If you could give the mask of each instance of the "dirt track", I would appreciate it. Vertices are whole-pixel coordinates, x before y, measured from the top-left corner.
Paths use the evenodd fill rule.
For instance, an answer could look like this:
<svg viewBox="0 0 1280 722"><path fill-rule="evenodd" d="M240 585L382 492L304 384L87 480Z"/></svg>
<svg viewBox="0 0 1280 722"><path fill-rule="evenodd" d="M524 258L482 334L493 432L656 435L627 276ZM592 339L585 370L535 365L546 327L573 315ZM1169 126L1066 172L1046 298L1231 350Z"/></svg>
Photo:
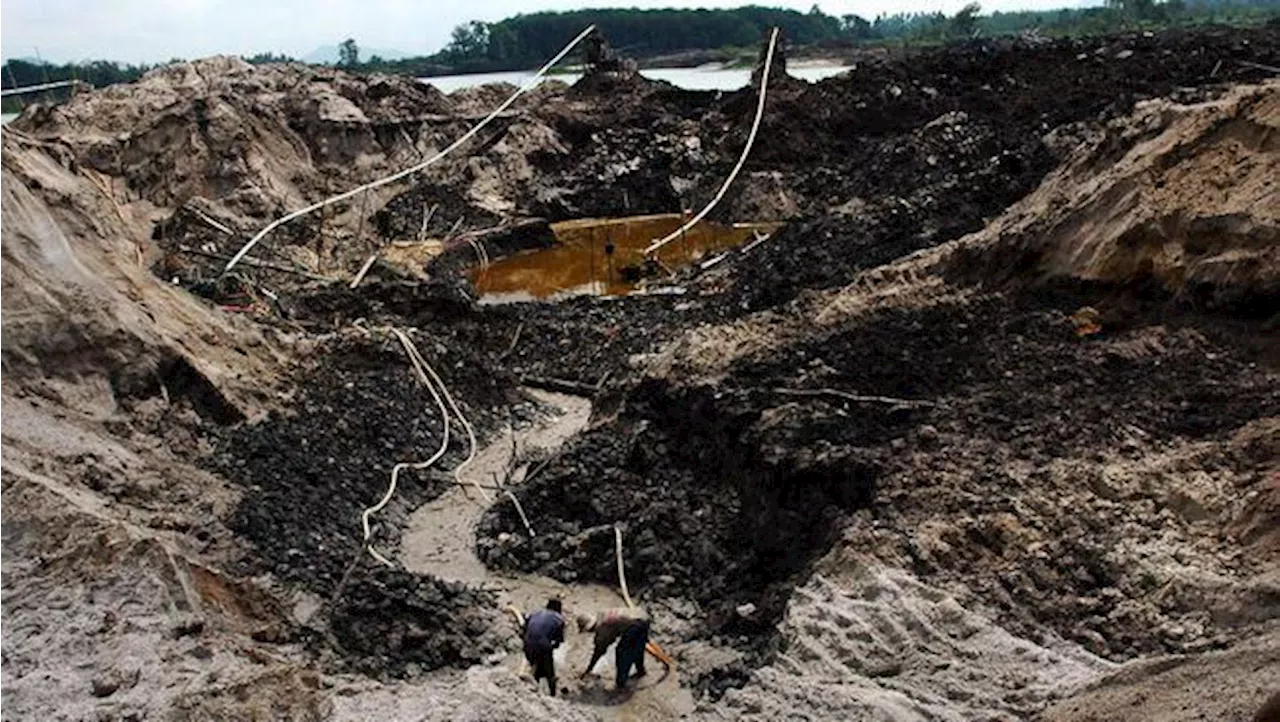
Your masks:
<svg viewBox="0 0 1280 722"><path fill-rule="evenodd" d="M748 169L717 214L725 220L789 219L777 236L702 273L687 269L661 281L675 294L499 306L478 305L464 274L473 250L455 234L474 229L493 257L543 243L542 221L676 211L706 201L737 154L755 94L692 93L628 76L543 86L460 155L416 179L286 227L254 254L289 271L241 267L231 284L216 272L246 234L284 210L418 161L504 97L502 88L446 95L407 80L214 59L165 68L140 81L31 111L4 130L4 672L5 718L460 719L1094 719L1123 704L1119 719L1246 717L1269 692L1257 666L1273 665L1280 567L1280 360L1275 313L1280 294L1280 88L1240 60L1280 66L1277 26L1085 40L984 41L862 63L849 77L777 85ZM555 592L572 610L615 603L614 524L624 528L626 573L679 671L614 699L597 679L550 701L522 677L506 602L528 609ZM537 533L531 538L509 500L480 506L450 480L467 447L456 440L436 470L403 476L401 492L373 524L375 546L405 566L383 570L360 551L359 513L382 495L392 463L429 454L445 425L386 326L406 327L475 425L484 447L468 481L511 481ZM565 399L526 391L537 384L591 395L591 410L558 415ZM574 635L560 653L563 670L582 665L587 638ZM374 249L385 254L357 290L346 283ZM1205 678L1240 692L1229 705L1207 693Z"/></svg>

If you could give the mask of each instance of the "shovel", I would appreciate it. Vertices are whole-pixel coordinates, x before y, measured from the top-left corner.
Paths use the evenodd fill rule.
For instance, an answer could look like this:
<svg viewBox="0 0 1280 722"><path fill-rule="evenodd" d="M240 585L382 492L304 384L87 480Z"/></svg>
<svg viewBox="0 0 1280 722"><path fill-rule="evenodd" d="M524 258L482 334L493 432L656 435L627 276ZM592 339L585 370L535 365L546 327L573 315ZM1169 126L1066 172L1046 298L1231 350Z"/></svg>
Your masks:
<svg viewBox="0 0 1280 722"><path fill-rule="evenodd" d="M654 641L647 641L645 648L646 652L663 663L669 670L674 666L674 662Z"/></svg>

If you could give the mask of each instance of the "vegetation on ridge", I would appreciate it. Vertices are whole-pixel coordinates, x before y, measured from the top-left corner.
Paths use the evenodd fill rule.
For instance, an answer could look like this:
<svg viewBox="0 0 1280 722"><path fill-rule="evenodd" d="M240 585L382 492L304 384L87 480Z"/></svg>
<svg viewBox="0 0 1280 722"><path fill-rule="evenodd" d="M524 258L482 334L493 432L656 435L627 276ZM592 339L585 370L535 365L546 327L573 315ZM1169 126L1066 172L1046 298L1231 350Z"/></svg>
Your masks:
<svg viewBox="0 0 1280 722"><path fill-rule="evenodd" d="M357 71L394 73L425 77L450 74L527 69L541 64L587 24L597 24L621 54L654 64L697 64L713 60L732 62L744 52L750 55L771 26L780 26L792 47L806 47L834 55L862 45L930 44L974 37L1034 32L1055 35L1097 35L1129 29L1158 29L1179 25L1211 23L1250 24L1280 17L1280 0L1110 0L1098 7L982 14L978 3L971 3L951 17L938 12L885 14L869 20L856 15L826 15L815 5L808 13L754 5L730 9L597 9L521 14L493 23L474 21L455 27L448 45L433 55L398 60L362 59L355 38L342 42L340 66ZM4 63L0 84L6 89L62 80L80 80L97 87L134 80L155 66L121 64L106 60L61 65L15 58ZM244 58L255 63L292 61L291 57L268 52ZM38 97L5 98L4 112L14 112ZM47 99L70 91L63 90L42 94Z"/></svg>

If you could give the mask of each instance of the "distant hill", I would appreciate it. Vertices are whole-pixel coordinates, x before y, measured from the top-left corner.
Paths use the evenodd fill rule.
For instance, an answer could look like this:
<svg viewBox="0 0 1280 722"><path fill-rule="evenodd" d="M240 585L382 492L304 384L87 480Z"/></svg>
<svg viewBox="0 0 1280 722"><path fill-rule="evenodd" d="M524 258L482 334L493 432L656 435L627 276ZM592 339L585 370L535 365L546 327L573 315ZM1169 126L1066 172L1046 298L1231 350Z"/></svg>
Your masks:
<svg viewBox="0 0 1280 722"><path fill-rule="evenodd" d="M320 46L301 58L302 62L318 64L336 64L340 59L339 48L337 44ZM359 58L362 62L366 62L375 55L386 61L406 59L414 56L414 54L394 49L376 48L367 48L359 45Z"/></svg>

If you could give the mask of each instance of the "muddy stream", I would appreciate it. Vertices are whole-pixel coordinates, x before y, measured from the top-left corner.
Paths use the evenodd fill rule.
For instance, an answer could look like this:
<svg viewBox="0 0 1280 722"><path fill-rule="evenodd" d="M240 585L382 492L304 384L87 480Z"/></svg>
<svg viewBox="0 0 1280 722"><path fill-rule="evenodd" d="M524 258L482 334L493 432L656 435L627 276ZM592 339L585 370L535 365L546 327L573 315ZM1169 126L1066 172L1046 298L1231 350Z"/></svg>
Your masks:
<svg viewBox="0 0 1280 722"><path fill-rule="evenodd" d="M524 613L543 607L550 596L562 599L567 620L566 641L555 653L560 695L567 700L592 706L596 712L610 719L644 721L676 719L694 709L692 694L679 686L675 668L664 672L663 665L650 657L647 661L648 676L631 682L626 693L613 694L614 665L612 649L596 666L593 674L584 679L578 678L592 654L592 634L579 634L573 621L577 614L626 604L617 590L594 584L568 584L535 575L506 575L487 569L475 553L477 524L489 505L472 486L454 487L437 499L418 508L410 518L402 540L401 560L407 570L495 591L501 606L513 605ZM529 430L516 434L516 458L532 450L554 451L586 426L591 412L590 401L581 397L527 389L528 394L557 411ZM489 445L479 450L473 463L462 472L463 481L492 485L495 478L505 478L513 456L510 429L503 429ZM510 654L503 664L533 685L531 674L522 654ZM521 483L529 469L526 464L513 472L512 483ZM540 520L529 519L536 535ZM655 629L655 640L662 644L661 629Z"/></svg>

